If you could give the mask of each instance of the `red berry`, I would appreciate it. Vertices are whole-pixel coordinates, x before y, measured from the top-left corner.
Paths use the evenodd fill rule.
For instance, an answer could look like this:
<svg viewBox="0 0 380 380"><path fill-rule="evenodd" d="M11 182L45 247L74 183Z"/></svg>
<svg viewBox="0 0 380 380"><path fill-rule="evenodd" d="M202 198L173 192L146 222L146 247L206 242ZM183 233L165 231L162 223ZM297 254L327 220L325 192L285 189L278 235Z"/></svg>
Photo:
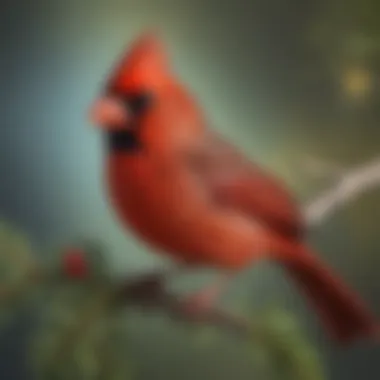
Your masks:
<svg viewBox="0 0 380 380"><path fill-rule="evenodd" d="M81 250L77 249L70 249L64 254L63 259L63 266L64 272L68 277L81 279L87 276L88 272L88 264L84 254Z"/></svg>

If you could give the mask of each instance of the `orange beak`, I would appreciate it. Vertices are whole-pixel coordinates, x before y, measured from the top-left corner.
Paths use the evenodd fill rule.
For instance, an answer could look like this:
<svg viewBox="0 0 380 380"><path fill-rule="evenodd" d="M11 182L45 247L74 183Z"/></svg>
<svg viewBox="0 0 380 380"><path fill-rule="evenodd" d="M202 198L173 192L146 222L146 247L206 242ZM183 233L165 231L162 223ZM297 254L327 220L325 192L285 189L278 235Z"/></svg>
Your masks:
<svg viewBox="0 0 380 380"><path fill-rule="evenodd" d="M89 111L89 118L92 124L93 124L100 128L109 130L110 129L119 129L124 128L130 119L130 114L126 105L119 99L115 97L109 96L105 96L100 98L94 102Z"/></svg>

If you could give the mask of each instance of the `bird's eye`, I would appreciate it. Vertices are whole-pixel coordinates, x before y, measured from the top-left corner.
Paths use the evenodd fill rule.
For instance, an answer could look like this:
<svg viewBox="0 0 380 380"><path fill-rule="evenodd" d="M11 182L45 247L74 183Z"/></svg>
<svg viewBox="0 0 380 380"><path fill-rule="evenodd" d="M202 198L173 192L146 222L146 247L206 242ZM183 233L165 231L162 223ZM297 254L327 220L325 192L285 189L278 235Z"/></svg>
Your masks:
<svg viewBox="0 0 380 380"><path fill-rule="evenodd" d="M128 107L135 116L139 116L149 108L149 107L152 103L153 97L151 93L145 92L140 92L142 93L130 94L128 95L125 100L127 104Z"/></svg>

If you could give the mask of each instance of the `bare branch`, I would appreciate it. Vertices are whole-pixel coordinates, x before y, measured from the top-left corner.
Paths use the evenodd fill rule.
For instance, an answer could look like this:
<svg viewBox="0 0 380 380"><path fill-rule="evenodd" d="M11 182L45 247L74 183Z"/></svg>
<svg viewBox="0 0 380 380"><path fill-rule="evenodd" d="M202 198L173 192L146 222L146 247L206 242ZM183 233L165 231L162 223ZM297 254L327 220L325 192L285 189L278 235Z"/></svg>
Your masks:
<svg viewBox="0 0 380 380"><path fill-rule="evenodd" d="M380 186L380 156L370 162L346 171L346 173L339 178L337 182L332 188L328 189L306 205L304 209L305 218L309 225L318 225L334 212L363 193L372 189L377 186Z"/></svg>
<svg viewBox="0 0 380 380"><path fill-rule="evenodd" d="M118 302L146 310L164 310L169 317L178 320L182 320L195 323L210 324L223 327L239 334L245 334L252 329L251 323L247 320L226 310L223 310L215 307L199 314L196 310L189 310L186 303L181 297L166 290L165 285L166 273L161 274L154 274L137 277L136 279L127 281L124 285L118 292Z"/></svg>

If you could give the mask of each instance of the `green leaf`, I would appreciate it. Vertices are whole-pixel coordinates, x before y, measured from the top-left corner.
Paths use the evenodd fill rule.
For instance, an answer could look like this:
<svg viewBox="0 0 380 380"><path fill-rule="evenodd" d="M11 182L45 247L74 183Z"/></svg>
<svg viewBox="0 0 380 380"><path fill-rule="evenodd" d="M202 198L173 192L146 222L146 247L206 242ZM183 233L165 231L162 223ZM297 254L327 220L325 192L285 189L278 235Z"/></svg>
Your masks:
<svg viewBox="0 0 380 380"><path fill-rule="evenodd" d="M75 286L71 284L61 287L47 305L41 317L41 327L33 339L31 348L32 354L31 358L33 367L39 377L43 379L67 379L90 380L113 379L122 374L126 380L131 374L130 366L126 360L127 331L121 318L108 304L109 290L104 286Z"/></svg>
<svg viewBox="0 0 380 380"><path fill-rule="evenodd" d="M218 339L220 336L220 332L216 327L210 326L199 326L193 331L192 332L192 338L199 349L207 349L211 347L212 347L212 345L217 343Z"/></svg>
<svg viewBox="0 0 380 380"><path fill-rule="evenodd" d="M102 352L99 359L102 365L99 380L126 380L134 377L136 370L132 365L130 358L128 335L128 330L125 321L124 315L121 313L116 313L116 314L109 316L107 320L107 333L104 340L102 342Z"/></svg>
<svg viewBox="0 0 380 380"><path fill-rule="evenodd" d="M11 321L21 312L25 312L27 306L29 307L34 298L36 288L31 283L30 274L34 267L33 251L30 243L27 237L15 228L9 225L4 222L0 222L0 317L1 321L0 328L6 328Z"/></svg>
<svg viewBox="0 0 380 380"><path fill-rule="evenodd" d="M255 345L260 345L254 347L253 354L256 356L259 349L263 350L260 359L266 367L274 370L283 377L290 380L324 380L325 376L321 360L316 349L307 339L302 331L296 318L292 315L282 310L276 309L271 309L264 312L261 316L252 327L251 342Z"/></svg>

